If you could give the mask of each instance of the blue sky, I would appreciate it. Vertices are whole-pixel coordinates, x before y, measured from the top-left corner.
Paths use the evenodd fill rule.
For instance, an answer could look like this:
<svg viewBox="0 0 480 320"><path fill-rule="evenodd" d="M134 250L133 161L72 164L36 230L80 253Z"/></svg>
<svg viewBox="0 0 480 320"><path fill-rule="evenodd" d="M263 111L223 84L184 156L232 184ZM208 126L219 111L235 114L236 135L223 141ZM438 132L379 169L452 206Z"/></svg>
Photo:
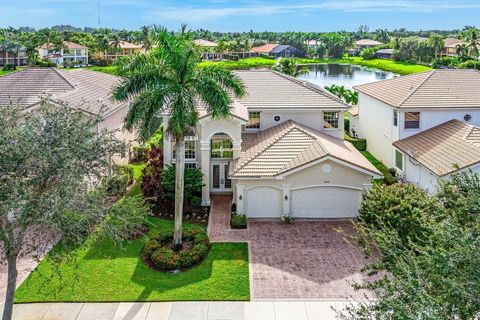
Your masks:
<svg viewBox="0 0 480 320"><path fill-rule="evenodd" d="M181 23L187 23L191 29L201 28L219 31L247 31L252 29L256 31L286 31L290 30L301 31L315 31L356 30L360 24L367 24L371 29L382 28L392 29L404 27L410 30L443 29L461 28L466 25L480 25L480 0L349 0L259 1L239 0L235 1L215 0L194 1L138 0L100 0L102 27L136 29L143 25L156 24L163 25L171 29L178 29ZM88 26L97 27L97 0L0 0L0 27L13 26L31 26L38 28L60 24L68 24L80 27Z"/></svg>

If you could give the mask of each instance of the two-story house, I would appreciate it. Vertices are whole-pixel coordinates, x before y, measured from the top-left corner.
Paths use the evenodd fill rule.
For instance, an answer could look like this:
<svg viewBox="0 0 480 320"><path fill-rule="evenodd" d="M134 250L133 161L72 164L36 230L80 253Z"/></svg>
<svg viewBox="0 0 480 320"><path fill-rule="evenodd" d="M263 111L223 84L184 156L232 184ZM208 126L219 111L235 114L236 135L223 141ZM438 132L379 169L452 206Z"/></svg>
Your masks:
<svg viewBox="0 0 480 320"><path fill-rule="evenodd" d="M3 48L0 48L0 66L10 65L8 64L19 66L23 66L27 65L28 61L25 48L21 47L17 52Z"/></svg>
<svg viewBox="0 0 480 320"><path fill-rule="evenodd" d="M357 86L353 88L359 93L358 114L356 121L356 132L359 136L367 139L367 150L389 167L394 167L402 177L432 192L436 190L440 180L459 170L471 169L479 171L480 154L476 136L480 122L480 72L473 70L434 70L425 72Z"/></svg>
<svg viewBox="0 0 480 320"><path fill-rule="evenodd" d="M229 118L213 120L200 103L198 107L200 123L186 142L185 150L186 166L202 168L203 176L202 203L209 206L211 193L231 193L238 212L253 218L277 218L290 213L295 217L316 218L357 217L363 189L369 188L372 178L382 176L350 143L343 140L343 113L350 107L319 87L304 81L271 71L240 71L236 73L246 86L247 94L244 98L234 100ZM174 162L174 142L165 130L164 139L164 159L166 164ZM170 115L164 114L163 120L166 124Z"/></svg>
<svg viewBox="0 0 480 320"><path fill-rule="evenodd" d="M145 49L141 45L135 44L125 41L119 41L117 44L111 41L107 50L101 54L101 58L112 61L114 61L121 57L127 56L131 56L136 54L145 53Z"/></svg>
<svg viewBox="0 0 480 320"><path fill-rule="evenodd" d="M88 65L88 47L75 43L67 41L63 41L63 47L59 48L53 44L48 44L46 43L39 47L38 50L39 56L57 65L68 65L75 64L79 66L84 66Z"/></svg>

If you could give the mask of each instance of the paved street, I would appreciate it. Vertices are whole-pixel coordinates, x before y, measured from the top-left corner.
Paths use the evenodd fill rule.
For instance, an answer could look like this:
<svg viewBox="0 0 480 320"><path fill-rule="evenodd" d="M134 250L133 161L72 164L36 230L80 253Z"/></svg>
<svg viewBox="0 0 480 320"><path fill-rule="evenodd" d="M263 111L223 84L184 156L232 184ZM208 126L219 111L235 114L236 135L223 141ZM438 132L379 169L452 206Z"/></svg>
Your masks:
<svg viewBox="0 0 480 320"><path fill-rule="evenodd" d="M65 303L25 304L15 305L14 312L14 320L330 320L336 319L335 312L332 307L338 310L343 308L347 302L334 301L310 302L192 302L128 303Z"/></svg>

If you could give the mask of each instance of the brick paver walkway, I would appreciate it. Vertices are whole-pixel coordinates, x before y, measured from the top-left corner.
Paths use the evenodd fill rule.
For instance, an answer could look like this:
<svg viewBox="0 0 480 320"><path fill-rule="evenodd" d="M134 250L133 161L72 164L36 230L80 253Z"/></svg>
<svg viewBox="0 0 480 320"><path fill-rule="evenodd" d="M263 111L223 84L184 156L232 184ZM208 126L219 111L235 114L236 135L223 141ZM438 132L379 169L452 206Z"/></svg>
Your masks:
<svg viewBox="0 0 480 320"><path fill-rule="evenodd" d="M358 245L353 241L347 241L348 237L354 234L350 221L344 220L296 220L290 225L285 225L279 220L261 220L249 219L247 230L231 230L229 224L229 217L231 197L223 196L213 196L209 229L210 241L248 241L250 246L250 264L252 275L253 299L299 299L346 298L351 296L361 298L365 292L355 292L351 286L351 282L362 282L367 280L360 272L366 261ZM336 229L341 229L345 232L340 234Z"/></svg>

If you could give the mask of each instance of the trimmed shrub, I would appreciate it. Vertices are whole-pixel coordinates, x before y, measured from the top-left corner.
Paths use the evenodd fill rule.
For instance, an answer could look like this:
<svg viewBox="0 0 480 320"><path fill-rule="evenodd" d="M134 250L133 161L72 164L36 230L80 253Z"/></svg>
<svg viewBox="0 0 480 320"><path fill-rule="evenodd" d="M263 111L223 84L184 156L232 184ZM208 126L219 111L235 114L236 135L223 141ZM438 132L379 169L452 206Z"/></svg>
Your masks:
<svg viewBox="0 0 480 320"><path fill-rule="evenodd" d="M208 236L205 230L195 229L184 229L183 234L183 248L179 251L174 251L171 246L173 239L173 231L169 232L159 232L151 237L142 250L142 256L144 260L158 270L165 271L184 270L200 262L208 253L210 246Z"/></svg>
<svg viewBox="0 0 480 320"><path fill-rule="evenodd" d="M148 160L148 156L149 148L148 148L144 146L133 146L131 152L131 157L130 162L134 163L138 163L145 162Z"/></svg>
<svg viewBox="0 0 480 320"><path fill-rule="evenodd" d="M120 175L116 175L104 178L103 183L107 195L112 196L118 196L123 195L126 193L128 185L130 180L129 175L125 174L118 174Z"/></svg>
<svg viewBox="0 0 480 320"><path fill-rule="evenodd" d="M230 223L232 228L235 229L243 229L247 228L247 218L245 214L232 214Z"/></svg>
<svg viewBox="0 0 480 320"><path fill-rule="evenodd" d="M9 63L10 64L5 64L5 67L4 65L3 70L14 70L14 65Z"/></svg>
<svg viewBox="0 0 480 320"><path fill-rule="evenodd" d="M344 129L345 133L349 135L350 133L350 122L349 118L344 118Z"/></svg>
<svg viewBox="0 0 480 320"><path fill-rule="evenodd" d="M121 175L128 175L130 184L133 183L134 179L134 168L130 165L117 165L116 170L117 173Z"/></svg>
<svg viewBox="0 0 480 320"><path fill-rule="evenodd" d="M345 140L351 143L357 150L361 151L365 151L367 148L367 143L366 139L360 138L353 138L347 135L345 135Z"/></svg>

